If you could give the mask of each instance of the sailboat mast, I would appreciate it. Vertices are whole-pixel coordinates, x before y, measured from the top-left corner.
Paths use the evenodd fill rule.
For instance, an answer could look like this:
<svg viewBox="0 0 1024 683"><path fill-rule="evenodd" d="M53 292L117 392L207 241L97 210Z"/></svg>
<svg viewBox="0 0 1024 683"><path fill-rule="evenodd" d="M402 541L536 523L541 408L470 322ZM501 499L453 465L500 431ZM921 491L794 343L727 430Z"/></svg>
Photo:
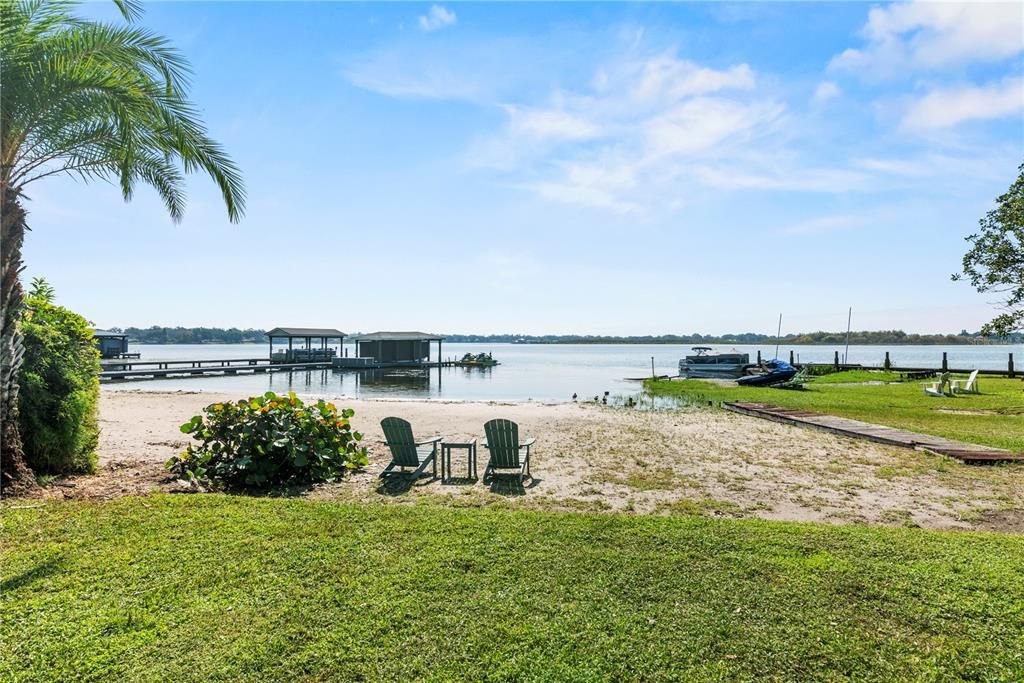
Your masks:
<svg viewBox="0 0 1024 683"><path fill-rule="evenodd" d="M844 354L844 364L849 364L848 354L852 316L852 305L848 312L848 325L846 338L846 342Z"/></svg>
<svg viewBox="0 0 1024 683"><path fill-rule="evenodd" d="M779 346L781 333L782 313L780 313L777 332L775 354L773 358L778 359Z"/></svg>

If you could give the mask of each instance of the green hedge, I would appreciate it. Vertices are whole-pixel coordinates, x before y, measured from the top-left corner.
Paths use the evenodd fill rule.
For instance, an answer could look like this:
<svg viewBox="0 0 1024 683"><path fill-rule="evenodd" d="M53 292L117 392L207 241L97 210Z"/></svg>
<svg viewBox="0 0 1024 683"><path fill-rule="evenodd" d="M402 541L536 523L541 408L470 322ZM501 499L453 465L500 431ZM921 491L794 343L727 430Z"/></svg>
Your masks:
<svg viewBox="0 0 1024 683"><path fill-rule="evenodd" d="M94 345L92 328L85 318L53 303L53 291L42 279L36 279L26 300L21 327L25 345L24 361L19 378L20 385L19 406L22 435L27 461L37 474L56 474L94 471L97 462L99 379L99 355Z"/></svg>

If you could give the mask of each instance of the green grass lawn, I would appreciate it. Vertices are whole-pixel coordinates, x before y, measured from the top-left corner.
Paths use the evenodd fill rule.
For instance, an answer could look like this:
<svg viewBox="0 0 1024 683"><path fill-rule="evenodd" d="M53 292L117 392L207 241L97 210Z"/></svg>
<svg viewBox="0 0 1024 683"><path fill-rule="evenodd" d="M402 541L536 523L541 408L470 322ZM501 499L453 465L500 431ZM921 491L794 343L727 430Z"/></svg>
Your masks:
<svg viewBox="0 0 1024 683"><path fill-rule="evenodd" d="M646 381L644 390L657 396L674 397L693 402L722 401L757 401L785 407L805 409L981 444L1024 452L1024 382L1014 379L980 377L981 394L939 398L924 395L922 381L880 384L863 384L874 381L889 382L896 377L891 373L864 371L848 371L813 378L803 391L750 387L727 386L703 380Z"/></svg>
<svg viewBox="0 0 1024 683"><path fill-rule="evenodd" d="M37 509L1 508L0 675L1 680L397 680L957 680L1020 681L1024 670L1024 536L713 519L451 509L435 506L388 507L212 495L163 495L98 503L48 503Z"/></svg>

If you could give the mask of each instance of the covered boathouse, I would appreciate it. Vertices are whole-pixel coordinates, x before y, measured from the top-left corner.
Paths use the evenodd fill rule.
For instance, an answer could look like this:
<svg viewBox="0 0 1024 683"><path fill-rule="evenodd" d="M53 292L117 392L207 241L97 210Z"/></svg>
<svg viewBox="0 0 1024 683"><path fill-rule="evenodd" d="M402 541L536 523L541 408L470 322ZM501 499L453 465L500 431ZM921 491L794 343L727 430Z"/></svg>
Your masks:
<svg viewBox="0 0 1024 683"><path fill-rule="evenodd" d="M121 357L128 354L128 349L127 334L120 332L105 330L95 330L93 334L95 344L100 354L101 358L108 359Z"/></svg>
<svg viewBox="0 0 1024 683"><path fill-rule="evenodd" d="M275 363L331 362L335 358L340 356L345 333L333 328L315 328L277 327L265 333L269 340L269 361Z"/></svg>
<svg viewBox="0 0 1024 683"><path fill-rule="evenodd" d="M444 337L439 335L413 331L401 331L397 332L380 331L359 335L354 338L357 346L356 356L362 359L373 359L373 363L378 366L422 365L431 363L430 356L431 343L437 341L437 364L441 363L441 350Z"/></svg>

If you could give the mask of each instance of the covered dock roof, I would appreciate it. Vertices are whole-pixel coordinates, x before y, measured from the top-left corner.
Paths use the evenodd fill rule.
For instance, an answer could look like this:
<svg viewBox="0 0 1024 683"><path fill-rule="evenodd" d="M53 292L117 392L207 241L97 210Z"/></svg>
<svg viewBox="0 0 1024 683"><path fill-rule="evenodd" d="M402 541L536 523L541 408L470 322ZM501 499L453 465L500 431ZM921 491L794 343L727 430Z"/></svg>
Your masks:
<svg viewBox="0 0 1024 683"><path fill-rule="evenodd" d="M334 328L313 328L291 327L278 327L266 332L265 336L272 338L340 338L347 336L344 332Z"/></svg>
<svg viewBox="0 0 1024 683"><path fill-rule="evenodd" d="M269 357L271 363L322 362L328 363L341 354L345 333L334 328L277 327L264 333L269 341ZM287 340L287 350L274 351L275 341L282 342ZM320 343L315 344L314 340Z"/></svg>
<svg viewBox="0 0 1024 683"><path fill-rule="evenodd" d="M441 347L444 336L416 331L379 331L366 334L355 335L354 339L357 347L357 356L363 358L372 358L379 364L410 364L419 365L429 362L431 344L436 341L438 345L437 364L442 363Z"/></svg>
<svg viewBox="0 0 1024 683"><path fill-rule="evenodd" d="M126 333L113 331L109 330L102 330L98 329L93 332L93 337L103 337L124 338L128 336Z"/></svg>
<svg viewBox="0 0 1024 683"><path fill-rule="evenodd" d="M444 337L440 335L414 331L378 331L371 333L356 335L353 339L360 342L385 341L443 341Z"/></svg>

